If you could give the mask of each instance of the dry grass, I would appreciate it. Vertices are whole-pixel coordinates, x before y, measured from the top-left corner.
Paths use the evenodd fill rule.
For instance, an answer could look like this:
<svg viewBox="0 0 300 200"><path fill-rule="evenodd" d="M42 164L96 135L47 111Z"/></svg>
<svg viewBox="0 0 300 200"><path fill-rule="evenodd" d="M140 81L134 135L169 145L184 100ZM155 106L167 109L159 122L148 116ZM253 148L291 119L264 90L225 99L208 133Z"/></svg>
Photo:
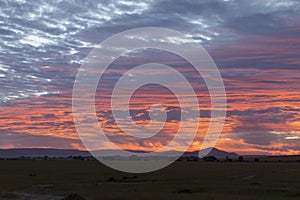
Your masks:
<svg viewBox="0 0 300 200"><path fill-rule="evenodd" d="M18 193L60 197L65 197L71 193L76 193L88 200L105 199L143 199L147 200L172 199L193 199L222 200L226 199L259 200L300 199L300 163L294 162L267 163L263 162L253 163L255 162L235 162L231 163L217 162L213 163L205 162L177 162L162 170L153 173L141 174L130 174L118 172L102 165L97 161L63 160L36 161L30 160L2 160L0 163L0 191L4 196L8 192L19 192Z"/></svg>

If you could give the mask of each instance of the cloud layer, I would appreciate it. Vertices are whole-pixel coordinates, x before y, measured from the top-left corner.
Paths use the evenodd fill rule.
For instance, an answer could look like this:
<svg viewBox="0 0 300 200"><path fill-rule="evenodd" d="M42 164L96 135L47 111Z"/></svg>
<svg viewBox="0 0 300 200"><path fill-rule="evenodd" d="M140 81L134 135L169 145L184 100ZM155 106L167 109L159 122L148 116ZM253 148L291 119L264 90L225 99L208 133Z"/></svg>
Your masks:
<svg viewBox="0 0 300 200"><path fill-rule="evenodd" d="M132 1L90 1L82 0L60 1L7 1L0 1L0 121L1 147L52 147L83 148L76 133L72 119L71 100L71 93L77 70L84 59L94 46L113 34L132 28L150 26L170 28L183 32L195 45L203 45L215 61L223 76L228 98L228 117L222 136L217 146L226 150L247 153L300 153L300 116L299 111L300 89L300 62L299 58L300 48L300 2L295 0L215 0L193 1L150 0L139 3ZM198 148L209 120L209 98L203 82L198 76L194 77L188 66L179 59L160 52L146 52L143 56L120 60L112 68L105 81L106 87L98 90L98 113L100 124L105 125L109 120L109 111L102 106L101 99L108 95L114 81L126 68L155 58L161 62L175 66L186 74L191 81L198 81L197 92L203 113L203 127L199 128L199 141L195 140L190 149ZM150 99L142 95L137 99L140 113L145 113L147 103ZM127 147L140 149L148 144L131 142ZM111 125L103 127L117 134L118 127ZM147 116L136 112L137 120L147 121ZM170 99L169 108L176 108L176 102ZM160 92L156 89L151 89L149 95ZM154 144L157 148L167 140ZM170 96L164 98L169 100Z"/></svg>

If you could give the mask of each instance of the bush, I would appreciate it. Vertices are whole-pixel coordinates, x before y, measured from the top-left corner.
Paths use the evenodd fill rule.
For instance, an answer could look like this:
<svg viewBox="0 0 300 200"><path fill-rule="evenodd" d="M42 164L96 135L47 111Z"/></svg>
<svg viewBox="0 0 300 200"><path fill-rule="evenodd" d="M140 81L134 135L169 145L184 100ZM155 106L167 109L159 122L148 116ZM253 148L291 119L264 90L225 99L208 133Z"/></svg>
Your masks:
<svg viewBox="0 0 300 200"><path fill-rule="evenodd" d="M111 177L107 179L107 182L114 182L118 181L116 178L112 177Z"/></svg>
<svg viewBox="0 0 300 200"><path fill-rule="evenodd" d="M232 162L232 159L231 158L227 158L223 161L226 162Z"/></svg>
<svg viewBox="0 0 300 200"><path fill-rule="evenodd" d="M205 156L203 159L204 161L209 162L213 162L217 160L216 157L212 156Z"/></svg>
<svg viewBox="0 0 300 200"><path fill-rule="evenodd" d="M239 156L238 161L242 162L244 160L243 156Z"/></svg>
<svg viewBox="0 0 300 200"><path fill-rule="evenodd" d="M70 194L66 197L60 200L86 200L84 198L79 195L74 193L75 194Z"/></svg>
<svg viewBox="0 0 300 200"><path fill-rule="evenodd" d="M190 189L184 188L186 189L182 189L176 192L179 194L188 194L192 193L192 190Z"/></svg>

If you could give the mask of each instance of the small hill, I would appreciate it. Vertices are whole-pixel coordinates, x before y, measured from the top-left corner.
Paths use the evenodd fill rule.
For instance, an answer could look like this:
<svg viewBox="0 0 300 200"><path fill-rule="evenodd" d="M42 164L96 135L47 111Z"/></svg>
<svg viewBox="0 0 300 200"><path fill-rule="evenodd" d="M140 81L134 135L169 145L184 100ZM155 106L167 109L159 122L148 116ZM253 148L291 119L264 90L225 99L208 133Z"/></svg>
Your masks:
<svg viewBox="0 0 300 200"><path fill-rule="evenodd" d="M214 148L211 147L211 148L204 149L199 151L189 152L185 152L184 155L185 156L187 157L188 156L198 157L213 156L217 158L226 158L226 157L234 159L234 158L238 158L240 156L236 153L232 152L228 152Z"/></svg>
<svg viewBox="0 0 300 200"><path fill-rule="evenodd" d="M86 157L91 156L89 152L85 151L76 150L70 149L61 149L41 148L16 148L14 149L0 149L0 158L10 158L29 157L46 157L44 156L53 157L62 157L77 156L81 156Z"/></svg>
<svg viewBox="0 0 300 200"><path fill-rule="evenodd" d="M17 148L15 149L0 149L0 158L9 158L32 157L62 157L77 156L88 157L92 155L87 151L83 151L72 149L61 149L39 148ZM183 152L176 151L156 152L134 151L126 151L103 149L105 150L99 150L93 151L93 155L102 156L116 156L127 157L133 155L137 155L141 156L141 152L146 154L143 156L158 156L175 157ZM225 157L233 158L237 158L240 156L235 153L231 153L214 148L209 148L198 151L188 152L183 153L183 157L198 157L200 154L200 157L209 156L213 156L217 158L227 158Z"/></svg>

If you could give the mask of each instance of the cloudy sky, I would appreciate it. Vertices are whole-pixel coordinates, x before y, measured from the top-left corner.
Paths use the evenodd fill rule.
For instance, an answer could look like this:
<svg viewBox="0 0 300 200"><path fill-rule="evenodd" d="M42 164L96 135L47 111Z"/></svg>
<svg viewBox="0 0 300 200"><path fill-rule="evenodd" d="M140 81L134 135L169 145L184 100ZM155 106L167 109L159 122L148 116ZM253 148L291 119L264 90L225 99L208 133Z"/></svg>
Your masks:
<svg viewBox="0 0 300 200"><path fill-rule="evenodd" d="M224 150L247 154L300 154L300 2L296 0L197 0L193 1L149 0L141 2L127 1L98 1L76 0L64 1L20 0L10 1L0 1L0 148L26 147L83 148L75 128L72 116L72 90L76 74L83 60L96 45L112 35L129 29L143 27L157 27L170 28L184 33L196 45L202 45L214 60L222 75L226 89L228 101L226 123L216 147ZM155 143L150 143L145 140L122 140L122 135L111 118L111 111L104 106L103 98L110 94L108 90L118 74L131 66L151 61L148 56L164 63L171 63L183 71L189 67L166 52L147 51L133 56L125 56L116 62L105 80L107 87L98 89L97 94L99 101L96 107L99 123L111 138L125 148L139 149L160 147L166 144L178 126L178 111L175 100L167 102L161 100L170 99L173 94L165 88L151 86L140 92L139 97L134 100L135 110L133 116L140 123L147 123L149 116L143 113L152 102L166 104L171 114L164 130ZM203 113L203 127L199 127L198 136L190 147L191 151L200 148L201 139L207 128L209 114L207 93L199 88L197 92Z"/></svg>

